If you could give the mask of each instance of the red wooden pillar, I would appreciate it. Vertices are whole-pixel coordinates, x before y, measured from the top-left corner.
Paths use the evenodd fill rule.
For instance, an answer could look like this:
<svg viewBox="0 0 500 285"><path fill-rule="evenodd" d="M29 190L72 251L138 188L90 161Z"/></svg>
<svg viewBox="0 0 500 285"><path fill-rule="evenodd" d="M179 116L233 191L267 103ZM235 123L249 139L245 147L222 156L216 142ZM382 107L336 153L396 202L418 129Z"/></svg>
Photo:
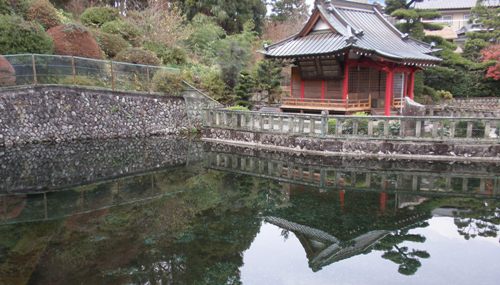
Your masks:
<svg viewBox="0 0 500 285"><path fill-rule="evenodd" d="M324 80L322 80L321 87L321 100L323 101L325 100L326 90L326 81Z"/></svg>
<svg viewBox="0 0 500 285"><path fill-rule="evenodd" d="M381 192L379 198L379 208L381 212L384 212L386 208L387 204L387 198L388 200L387 193L385 192Z"/></svg>
<svg viewBox="0 0 500 285"><path fill-rule="evenodd" d="M347 103L348 96L349 80L349 61L347 60L346 59L344 71L343 88L342 99L344 103Z"/></svg>
<svg viewBox="0 0 500 285"><path fill-rule="evenodd" d="M387 71L386 81L385 100L385 116L390 116L391 112L392 103L393 95L393 85L394 71L392 68L388 68Z"/></svg>
<svg viewBox="0 0 500 285"><path fill-rule="evenodd" d="M415 70L412 70L410 73L409 78L408 91L408 95L413 101L414 97L414 93L415 75Z"/></svg>
<svg viewBox="0 0 500 285"><path fill-rule="evenodd" d="M305 97L305 81L301 79L300 94L300 98L303 100Z"/></svg>

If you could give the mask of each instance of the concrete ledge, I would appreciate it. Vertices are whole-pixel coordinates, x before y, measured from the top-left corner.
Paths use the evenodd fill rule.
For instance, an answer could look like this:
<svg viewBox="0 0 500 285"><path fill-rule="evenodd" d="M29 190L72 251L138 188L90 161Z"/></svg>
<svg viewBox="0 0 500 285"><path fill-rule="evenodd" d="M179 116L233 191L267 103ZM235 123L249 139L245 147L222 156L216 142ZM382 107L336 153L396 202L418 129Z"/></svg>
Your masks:
<svg viewBox="0 0 500 285"><path fill-rule="evenodd" d="M300 153L314 155L340 157L354 157L434 161L486 162L500 162L500 144L475 144L468 142L447 142L443 141L429 142L402 141L396 140L379 140L315 138L269 133L257 133L225 129L205 128L202 134L202 140L208 142L262 149L272 150L291 153Z"/></svg>

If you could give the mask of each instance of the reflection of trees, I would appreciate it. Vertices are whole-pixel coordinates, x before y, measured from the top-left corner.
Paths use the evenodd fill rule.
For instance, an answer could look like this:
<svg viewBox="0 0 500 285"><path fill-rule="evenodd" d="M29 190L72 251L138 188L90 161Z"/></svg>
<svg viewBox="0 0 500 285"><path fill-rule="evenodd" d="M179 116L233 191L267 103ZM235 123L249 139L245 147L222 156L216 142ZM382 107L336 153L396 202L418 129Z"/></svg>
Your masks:
<svg viewBox="0 0 500 285"><path fill-rule="evenodd" d="M375 247L376 250L381 250L386 252L382 256L383 258L391 261L399 265L398 272L405 275L413 275L422 265L419 259L425 259L430 257L429 253L425 251L416 249L411 249L406 246L400 245L405 242L410 242L423 243L426 239L424 236L416 234L409 234L410 229L418 227L424 227L428 226L428 222L420 222L409 228L397 230L387 236L378 243Z"/></svg>
<svg viewBox="0 0 500 285"><path fill-rule="evenodd" d="M498 201L491 200L482 202L474 201L469 201L468 206L468 210L462 211L459 210L454 212L454 222L458 229L458 233L467 240L478 236L485 237L497 237L498 233L500 230L500 209L498 205Z"/></svg>

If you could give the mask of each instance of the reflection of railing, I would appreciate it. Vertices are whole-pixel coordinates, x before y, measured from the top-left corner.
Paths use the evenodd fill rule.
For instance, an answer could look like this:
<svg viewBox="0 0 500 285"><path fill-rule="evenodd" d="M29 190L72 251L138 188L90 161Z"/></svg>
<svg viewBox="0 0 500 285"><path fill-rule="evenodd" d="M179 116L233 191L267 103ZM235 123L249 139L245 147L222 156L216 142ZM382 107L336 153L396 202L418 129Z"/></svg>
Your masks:
<svg viewBox="0 0 500 285"><path fill-rule="evenodd" d="M363 99L348 99L344 101L343 99L320 99L298 98L282 98L282 108L304 108L324 110L347 111L356 111L371 110L371 95L369 98Z"/></svg>
<svg viewBox="0 0 500 285"><path fill-rule="evenodd" d="M260 112L236 111L220 109L205 110L205 127L217 128L287 134L297 134L305 136L338 137L354 137L376 139L394 138L420 141L429 140L460 140L466 139L485 142L499 142L500 118L468 118L446 117L412 117L396 116L392 117L378 116L335 116L303 114Z"/></svg>
<svg viewBox="0 0 500 285"><path fill-rule="evenodd" d="M227 153L210 152L206 154L205 163L206 167L217 170L249 175L295 184L299 184L326 189L336 189L397 192L426 193L436 195L477 195L481 196L500 195L500 175L493 173L475 173L452 171L454 172L442 173L411 169L407 171L403 170L387 170L359 168L354 168L312 165L305 165L291 161L285 161L274 159L266 159L258 157Z"/></svg>
<svg viewBox="0 0 500 285"><path fill-rule="evenodd" d="M125 91L141 91L146 92L155 91L153 82L156 75L160 72L169 72L178 73L179 69L157 66L145 65L78 57L74 56L31 54L20 54L16 55L5 55L3 56L10 64L15 72L9 72L9 67L2 66L0 74L0 87L13 86L47 84L70 85L78 85L105 88L107 89Z"/></svg>

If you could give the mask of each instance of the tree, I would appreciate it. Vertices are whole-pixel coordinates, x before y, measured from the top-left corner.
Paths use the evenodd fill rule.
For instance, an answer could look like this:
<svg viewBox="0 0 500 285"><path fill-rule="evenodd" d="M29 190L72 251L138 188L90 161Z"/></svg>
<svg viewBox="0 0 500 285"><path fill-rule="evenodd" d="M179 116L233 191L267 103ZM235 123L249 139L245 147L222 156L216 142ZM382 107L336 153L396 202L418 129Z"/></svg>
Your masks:
<svg viewBox="0 0 500 285"><path fill-rule="evenodd" d="M421 39L425 36L424 29L431 30L441 30L442 26L437 24L429 23L425 23L421 20L433 19L439 16L439 12L431 10L427 10L411 9L401 8L403 9L398 9L392 12L391 15L400 21L396 25L401 32L407 33L414 38Z"/></svg>
<svg viewBox="0 0 500 285"><path fill-rule="evenodd" d="M389 260L399 265L398 268L398 272L404 275L413 275L422 266L420 259L426 259L430 257L429 253L423 250L413 249L410 250L407 246L402 246L399 244L409 241L409 242L422 243L427 239L424 236L416 234L409 234L409 229L402 229L388 235L378 243L375 247L376 250L381 250L386 252L382 256L382 258ZM412 226L412 228L421 227L425 227L428 225L425 221Z"/></svg>
<svg viewBox="0 0 500 285"><path fill-rule="evenodd" d="M234 91L236 98L236 104L242 106L248 107L251 105L249 101L251 97L254 85L255 85L254 79L250 73L246 71L242 71L239 76L238 84L236 86L234 90Z"/></svg>
<svg viewBox="0 0 500 285"><path fill-rule="evenodd" d="M274 103L280 94L280 90L281 72L283 66L280 62L272 60L262 60L257 63L255 74L256 85L259 90L267 92L268 96L268 103Z"/></svg>
<svg viewBox="0 0 500 285"><path fill-rule="evenodd" d="M308 6L304 0L272 0L268 3L271 7L271 14L270 16L272 20L279 21L285 21L290 19L293 17L303 18L308 16Z"/></svg>
<svg viewBox="0 0 500 285"><path fill-rule="evenodd" d="M187 0L177 0L190 21L196 14L201 13L214 18L218 24L222 26L229 34L237 33L243 30L244 23L251 20L255 23L255 30L260 33L262 29L263 21L267 12L265 1L257 0L241 0L237 1L229 0L203 0L199 1Z"/></svg>
<svg viewBox="0 0 500 285"><path fill-rule="evenodd" d="M483 61L486 62L492 61L492 65L488 67L486 75L487 78L491 78L495 80L500 80L500 44L496 44L482 50Z"/></svg>
<svg viewBox="0 0 500 285"><path fill-rule="evenodd" d="M416 2L423 2L420 0L386 0L385 3L386 4L385 11L389 14L399 9L408 9Z"/></svg>

